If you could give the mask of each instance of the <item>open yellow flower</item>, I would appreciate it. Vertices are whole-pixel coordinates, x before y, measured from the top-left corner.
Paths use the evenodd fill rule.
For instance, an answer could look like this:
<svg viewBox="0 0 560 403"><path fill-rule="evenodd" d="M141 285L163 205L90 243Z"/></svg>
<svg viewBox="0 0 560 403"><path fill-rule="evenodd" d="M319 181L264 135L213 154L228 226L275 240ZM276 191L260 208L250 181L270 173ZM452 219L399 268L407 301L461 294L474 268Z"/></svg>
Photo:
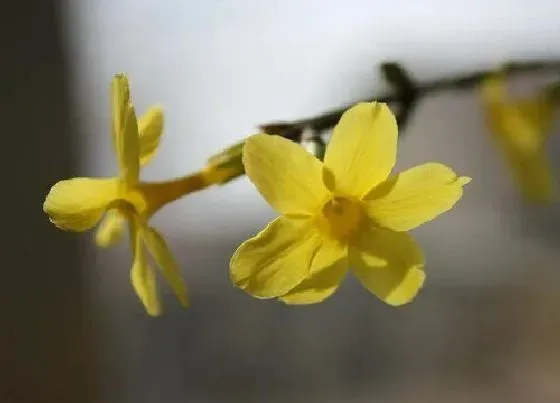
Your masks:
<svg viewBox="0 0 560 403"><path fill-rule="evenodd" d="M146 259L146 249L171 286L183 306L188 306L187 293L178 266L162 236L153 228L148 225L148 219L164 205L194 191L201 189L207 185L202 174L196 174L165 182L147 183L139 181L139 170L155 155L163 129L163 115L160 107L151 108L138 123L130 97L128 81L125 75L116 75L112 84L112 100L113 118L112 137L119 167L119 176L112 178L74 178L56 183L51 189L42 207L55 225L63 230L84 231L93 228L105 214L106 216L97 233L97 243L102 246L107 246L118 240L123 231L125 224L129 225L133 257L131 279L134 289L150 315L158 315L161 310L156 288L155 272Z"/></svg>
<svg viewBox="0 0 560 403"><path fill-rule="evenodd" d="M319 302L333 294L350 268L368 290L390 305L402 305L412 300L424 283L424 258L418 246L406 232L432 219L451 208L462 197L463 187L471 179L458 176L449 168L437 163L429 163L415 167L397 175L389 177L396 160L397 144L397 125L393 115L384 103L360 103L345 112L334 130L323 163L298 145L278 136L261 134L250 137L246 143L243 155L246 173L269 204L281 214L256 236L243 243L235 252L230 263L230 276L235 285L257 298L277 298L288 304L309 304Z"/></svg>
<svg viewBox="0 0 560 403"><path fill-rule="evenodd" d="M488 125L496 143L503 153L515 179L520 187L523 194L528 200L538 202L547 202L554 199L554 182L545 149L547 137L550 133L553 122L554 103L549 100L544 92L533 99L513 100L508 99L505 80L501 75L497 74L486 79L482 84L482 96Z"/></svg>

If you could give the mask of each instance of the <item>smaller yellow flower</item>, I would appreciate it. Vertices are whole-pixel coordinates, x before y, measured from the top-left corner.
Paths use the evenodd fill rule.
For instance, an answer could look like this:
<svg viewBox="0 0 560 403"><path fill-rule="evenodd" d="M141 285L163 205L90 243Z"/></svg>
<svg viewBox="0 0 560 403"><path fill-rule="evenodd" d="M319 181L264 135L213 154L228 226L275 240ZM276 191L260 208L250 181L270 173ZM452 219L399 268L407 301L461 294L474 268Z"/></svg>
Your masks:
<svg viewBox="0 0 560 403"><path fill-rule="evenodd" d="M230 276L234 284L255 297L265 299L276 298L288 304L310 304L322 301L334 293L350 268L367 289L389 305L402 305L412 300L424 283L424 259L418 246L406 232L449 210L462 197L463 187L471 178L457 176L449 167L436 163L426 163L389 178L396 160L397 146L397 124L394 116L384 103L360 103L344 113L334 131L322 162L296 144L279 136L261 134L250 137L245 143L243 158L247 175L268 203L281 214L256 236L239 246L230 261Z"/></svg>
<svg viewBox="0 0 560 403"><path fill-rule="evenodd" d="M553 200L555 195L554 181L546 154L546 141L551 130L555 105L543 92L533 99L517 100L512 101L508 99L505 80L501 75L495 74L486 79L482 84L482 96L487 122L496 143L504 155L515 179L520 187L523 194L528 200L538 202L548 202Z"/></svg>
<svg viewBox="0 0 560 403"><path fill-rule="evenodd" d="M209 184L202 173L192 175L165 182L147 183L139 181L140 167L148 163L156 153L163 127L163 115L161 109L157 107L151 108L138 123L130 98L128 81L125 75L116 75L112 84L112 100L113 118L112 137L119 167L119 177L111 178L74 178L56 183L51 189L42 207L55 225L63 230L84 231L93 228L105 214L104 220L98 230L96 239L99 246L109 246L121 237L126 223L129 227L133 257L131 279L134 289L150 315L158 315L162 309L157 295L155 273L146 258L146 250L151 255L183 306L188 307L187 293L179 268L162 236L153 228L148 225L149 218L164 205L194 191L202 189Z"/></svg>

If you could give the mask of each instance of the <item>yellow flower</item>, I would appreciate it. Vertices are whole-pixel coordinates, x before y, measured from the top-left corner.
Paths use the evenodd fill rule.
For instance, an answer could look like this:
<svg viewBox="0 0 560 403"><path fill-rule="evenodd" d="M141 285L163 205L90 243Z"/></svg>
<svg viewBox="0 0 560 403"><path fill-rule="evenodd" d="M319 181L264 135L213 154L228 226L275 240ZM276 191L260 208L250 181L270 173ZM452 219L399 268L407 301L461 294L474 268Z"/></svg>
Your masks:
<svg viewBox="0 0 560 403"><path fill-rule="evenodd" d="M102 246L108 246L119 239L126 223L129 227L133 257L133 263L131 271L131 279L134 289L150 315L158 315L161 310L156 288L155 272L146 259L146 249L171 286L183 306L188 306L187 293L178 266L162 236L153 228L148 225L148 219L164 205L194 191L199 190L208 185L201 173L165 182L152 183L140 182L139 177L140 167L148 163L156 153L163 127L163 115L161 109L157 107L151 108L138 123L130 98L128 81L125 75L116 75L112 84L112 101L113 117L112 138L119 166L119 176L112 178L75 178L58 182L51 189L42 207L55 225L63 230L84 231L92 228L106 215L97 233L97 243Z"/></svg>
<svg viewBox="0 0 560 403"><path fill-rule="evenodd" d="M551 129L553 122L554 103L550 101L544 92L534 99L508 101L505 81L503 77L497 74L486 79L482 85L482 96L487 122L496 143L503 153L515 179L521 188L523 195L529 200L537 202L547 202L552 200L554 196L554 182L545 150L546 141Z"/></svg>
<svg viewBox="0 0 560 403"><path fill-rule="evenodd" d="M257 298L277 298L288 304L310 304L322 301L334 292L350 268L368 290L387 303L396 306L412 300L424 283L424 259L419 247L406 232L432 219L451 208L461 198L463 186L471 180L466 177L458 177L449 167L436 163L429 163L415 167L397 175L388 177L396 161L397 143L397 125L393 115L384 103L360 103L345 112L335 128L323 163L298 145L278 136L261 134L250 137L246 143L243 157L247 175L270 205L281 214L256 236L243 243L235 252L230 262L231 278L235 285Z"/></svg>
<svg viewBox="0 0 560 403"><path fill-rule="evenodd" d="M139 119L138 124L139 145L140 149L138 155L140 167L143 167L149 163L156 154L163 131L163 110L157 106L153 106ZM108 247L116 243L121 239L125 229L127 220L125 215L115 208L107 211L96 232L96 243L101 247ZM121 91L125 89L118 85L127 85L124 81L120 82L115 79L113 86L113 91ZM118 93L113 93L113 103L120 102ZM116 115L112 118L114 122L113 133L117 130ZM115 112L118 106L114 105ZM114 141L117 135L113 135Z"/></svg>

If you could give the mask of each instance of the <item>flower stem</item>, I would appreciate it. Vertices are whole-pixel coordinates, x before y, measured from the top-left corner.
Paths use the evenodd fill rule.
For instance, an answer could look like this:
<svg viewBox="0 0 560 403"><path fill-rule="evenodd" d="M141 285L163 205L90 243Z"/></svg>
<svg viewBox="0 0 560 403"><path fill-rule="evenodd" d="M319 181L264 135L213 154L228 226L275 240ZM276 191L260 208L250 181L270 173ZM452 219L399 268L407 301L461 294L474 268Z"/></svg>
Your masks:
<svg viewBox="0 0 560 403"><path fill-rule="evenodd" d="M186 195L202 190L211 185L205 181L204 176L201 172L192 174L162 182L143 182L139 184L139 189L146 201L147 209L145 214L148 218L165 205L181 198Z"/></svg>

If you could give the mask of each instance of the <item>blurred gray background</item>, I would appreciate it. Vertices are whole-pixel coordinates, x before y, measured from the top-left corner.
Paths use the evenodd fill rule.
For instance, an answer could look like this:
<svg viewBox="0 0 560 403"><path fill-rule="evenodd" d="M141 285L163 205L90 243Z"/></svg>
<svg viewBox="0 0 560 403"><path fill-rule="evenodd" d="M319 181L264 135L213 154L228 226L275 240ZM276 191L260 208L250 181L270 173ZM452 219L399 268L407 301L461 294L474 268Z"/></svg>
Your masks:
<svg viewBox="0 0 560 403"><path fill-rule="evenodd" d="M70 176L110 176L117 170L109 139L109 83L114 72L128 72L139 112L152 103L162 103L166 112L166 130L158 157L142 173L145 180L165 179L199 169L210 155L254 132L258 123L309 116L381 93L386 89L376 68L384 60L400 60L419 81L493 66L508 59L560 58L559 5L554 1L473 1L462 4L434 0L415 3L370 1L165 1L129 0L117 2L86 0L79 2L42 2L38 9L22 3L4 16L8 30L4 61L5 163L4 207L6 268L2 288L0 340L0 402L174 403L179 402L560 402L560 293L560 206L537 207L524 204L501 157L489 139L476 91L443 93L423 100L400 142L398 170L427 161L440 161L473 178L461 202L448 214L413 232L427 254L427 285L413 304L397 309L384 306L350 277L336 295L321 305L296 308L253 299L232 287L228 278L228 259L235 248L274 216L246 178L188 197L169 206L154 218L154 225L163 232L181 265L191 296L191 309L182 310L164 285L165 315L156 319L146 316L129 283L130 253L126 242L111 250L95 250L92 234L76 235L55 230L41 211L41 203L52 183ZM520 93L529 93L556 76L527 76L515 81ZM549 150L560 179L560 139L556 135Z"/></svg>

